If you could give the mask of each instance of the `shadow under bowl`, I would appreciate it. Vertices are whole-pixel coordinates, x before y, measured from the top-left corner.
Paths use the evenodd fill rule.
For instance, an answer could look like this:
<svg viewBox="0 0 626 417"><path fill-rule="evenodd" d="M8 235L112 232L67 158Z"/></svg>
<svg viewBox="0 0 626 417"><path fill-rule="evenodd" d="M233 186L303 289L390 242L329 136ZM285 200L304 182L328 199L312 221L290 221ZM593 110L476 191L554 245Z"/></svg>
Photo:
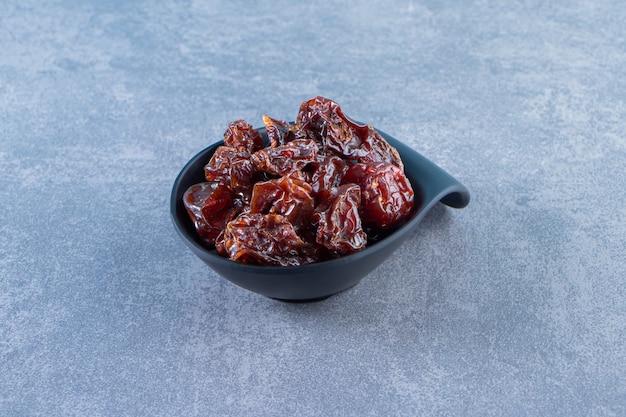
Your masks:
<svg viewBox="0 0 626 417"><path fill-rule="evenodd" d="M217 254L215 249L208 249L203 246L187 213L183 203L183 194L191 185L205 181L204 168L215 151L223 142L216 143L206 148L193 157L183 168L174 182L171 194L170 208L174 227L182 239L195 255L221 276L240 287L271 298L293 302L318 301L354 286L392 254L411 234L428 211L438 202L454 208L464 208L470 201L469 191L457 180L438 166L411 148L382 131L377 131L399 152L405 167L405 173L409 179L415 192L416 206L407 221L387 236L362 250L350 255L327 261L299 266L267 266L249 265L238 263ZM259 130L265 141L268 139L263 128Z"/></svg>

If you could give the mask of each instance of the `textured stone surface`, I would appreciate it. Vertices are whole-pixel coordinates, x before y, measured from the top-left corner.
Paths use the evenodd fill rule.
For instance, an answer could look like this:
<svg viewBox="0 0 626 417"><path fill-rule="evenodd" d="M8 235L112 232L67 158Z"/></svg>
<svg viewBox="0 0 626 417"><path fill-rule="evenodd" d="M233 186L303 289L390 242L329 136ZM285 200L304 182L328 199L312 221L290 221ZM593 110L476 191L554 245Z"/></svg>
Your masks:
<svg viewBox="0 0 626 417"><path fill-rule="evenodd" d="M330 2L162 1L3 1L0 18L0 416L335 415L626 416L626 102L626 9L619 1L399 1L384 5L369 0L356 8ZM296 305L275 302L237 288L211 272L177 239L167 210L170 188L179 170L191 156L220 137L228 121L240 118L261 125L261 113L292 120L301 101L320 94L338 101L349 116L369 122L404 141L460 179L472 192L472 203L460 212L437 205L402 249L355 288L318 304Z"/></svg>

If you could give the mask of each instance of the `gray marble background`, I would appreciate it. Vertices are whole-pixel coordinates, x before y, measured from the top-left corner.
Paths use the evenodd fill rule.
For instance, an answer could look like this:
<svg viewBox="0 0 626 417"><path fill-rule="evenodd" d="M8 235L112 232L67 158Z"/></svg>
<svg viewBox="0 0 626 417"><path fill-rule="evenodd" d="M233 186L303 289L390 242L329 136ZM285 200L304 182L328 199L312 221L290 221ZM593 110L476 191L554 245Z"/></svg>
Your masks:
<svg viewBox="0 0 626 417"><path fill-rule="evenodd" d="M264 1L3 1L0 14L0 416L412 416L423 415L532 416L625 416L626 410L626 8L620 1L366 1L350 6L324 0L314 2ZM182 244L170 223L168 199L175 176L190 157L220 137L229 121L241 118L260 126L262 114L293 120L300 102L318 94L338 101L348 115L370 123L399 138L453 174L469 188L473 199L464 211L437 205L399 252L352 289L318 304L283 304L240 289L215 275Z"/></svg>

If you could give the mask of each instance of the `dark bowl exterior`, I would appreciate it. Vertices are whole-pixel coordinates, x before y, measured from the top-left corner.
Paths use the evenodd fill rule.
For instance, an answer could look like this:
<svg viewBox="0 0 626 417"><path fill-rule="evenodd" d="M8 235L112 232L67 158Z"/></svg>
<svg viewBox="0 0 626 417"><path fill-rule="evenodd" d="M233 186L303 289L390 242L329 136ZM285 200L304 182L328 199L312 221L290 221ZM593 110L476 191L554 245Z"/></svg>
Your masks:
<svg viewBox="0 0 626 417"><path fill-rule="evenodd" d="M184 193L190 185L205 181L203 168L216 150L223 142L216 143L204 149L191 159L181 171L174 183L171 195L170 209L174 227L183 240L197 256L222 277L243 288L268 297L288 301L307 301L323 299L354 286L379 265L407 239L428 210L439 201L452 207L463 208L469 203L469 192L462 184L436 165L406 145L379 130L380 134L393 146L398 150L405 166L405 173L411 182L416 194L416 206L410 218L398 229L380 241L354 254L333 260L295 267L244 265L220 256L213 250L206 249L201 243L185 209L182 199ZM264 137L264 129L258 129Z"/></svg>

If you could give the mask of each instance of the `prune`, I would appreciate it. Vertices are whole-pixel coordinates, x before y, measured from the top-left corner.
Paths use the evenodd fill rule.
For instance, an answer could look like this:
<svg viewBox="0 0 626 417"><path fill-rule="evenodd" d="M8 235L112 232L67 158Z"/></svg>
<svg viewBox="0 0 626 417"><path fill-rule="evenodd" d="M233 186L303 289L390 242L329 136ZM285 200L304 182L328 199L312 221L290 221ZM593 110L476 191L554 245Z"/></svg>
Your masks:
<svg viewBox="0 0 626 417"><path fill-rule="evenodd" d="M307 225L314 208L315 201L312 195L313 191L312 187L307 183L288 176L285 176L280 178L262 182L257 182L254 186L252 196L250 203L250 213L260 213L265 214L270 213L283 215L296 229L300 229L302 226Z"/></svg>
<svg viewBox="0 0 626 417"><path fill-rule="evenodd" d="M237 153L236 149L228 146L219 146L209 161L204 167L205 179L208 181L215 181L227 185L229 185L231 181L230 176L230 165L233 158Z"/></svg>
<svg viewBox="0 0 626 417"><path fill-rule="evenodd" d="M310 181L313 191L317 194L323 191L328 190L339 185L346 170L347 166L343 159L333 155L329 155L324 157L321 161L317 162L311 164L312 171Z"/></svg>
<svg viewBox="0 0 626 417"><path fill-rule="evenodd" d="M368 134L368 126L359 124L346 117L337 103L331 100L319 96L302 103L295 123L298 135L313 139L321 143L325 152L329 150L341 156L348 157L353 157L366 154L362 145Z"/></svg>
<svg viewBox="0 0 626 417"><path fill-rule="evenodd" d="M262 139L258 131L254 129L251 125L244 120L237 120L229 124L227 129L224 134L224 143L225 145L236 149L241 152L252 153L262 148Z"/></svg>
<svg viewBox="0 0 626 417"><path fill-rule="evenodd" d="M317 227L316 242L324 246L333 256L341 256L351 254L364 248L367 243L367 236L362 227L359 212L359 207L361 203L361 191L358 185L352 184L346 184L323 192L324 196L321 203L314 209L313 220Z"/></svg>
<svg viewBox="0 0 626 417"><path fill-rule="evenodd" d="M224 252L232 259L241 263L252 264L286 266L296 266L314 262L318 259L315 247L303 241L297 234L293 226L284 216L277 214L243 213L227 224L219 245L219 251Z"/></svg>
<svg viewBox="0 0 626 417"><path fill-rule="evenodd" d="M360 162L371 164L375 164L380 162L384 162L392 164L403 170L404 168L401 158L396 149L391 146L373 127L369 126L369 130L368 135L363 145L368 152L364 155L356 159Z"/></svg>
<svg viewBox="0 0 626 417"><path fill-rule="evenodd" d="M409 215L413 207L414 201L414 192L408 179L400 168L394 165L382 162L375 164L358 163L348 169L343 178L342 183L354 183L360 185L362 196L362 223L381 229L387 229L397 225Z"/></svg>
<svg viewBox="0 0 626 417"><path fill-rule="evenodd" d="M266 115L263 115L262 118L271 147L281 146L295 138L294 132L291 129L291 127L288 122L278 120L270 118Z"/></svg>
<svg viewBox="0 0 626 417"><path fill-rule="evenodd" d="M203 241L210 245L214 244L218 236L224 228L229 220L231 220L240 209L240 205L226 186L217 182L206 182L193 185L186 191L183 197L183 202L188 213L193 222L196 229Z"/></svg>
<svg viewBox="0 0 626 417"><path fill-rule="evenodd" d="M227 185L234 193L240 193L247 198L250 194L254 183L258 177L258 173L251 161L249 154L239 151L233 147L223 146L219 146L216 150L208 164L204 167L205 177L206 181L215 181Z"/></svg>
<svg viewBox="0 0 626 417"><path fill-rule="evenodd" d="M282 146L272 147L267 147L251 155L251 160L257 170L280 176L285 175L295 170L302 170L307 164L316 160L318 149L317 145L314 141L306 139L296 139Z"/></svg>

